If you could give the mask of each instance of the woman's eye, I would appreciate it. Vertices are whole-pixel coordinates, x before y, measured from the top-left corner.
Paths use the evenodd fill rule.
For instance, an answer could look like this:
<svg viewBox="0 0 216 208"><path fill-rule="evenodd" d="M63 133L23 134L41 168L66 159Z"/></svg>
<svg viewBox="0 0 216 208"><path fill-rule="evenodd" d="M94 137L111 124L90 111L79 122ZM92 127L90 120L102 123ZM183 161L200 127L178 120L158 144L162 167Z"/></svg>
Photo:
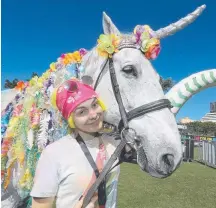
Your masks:
<svg viewBox="0 0 216 208"><path fill-rule="evenodd" d="M122 71L128 75L131 75L137 77L137 72L136 68L132 65L128 65L124 67L123 67Z"/></svg>
<svg viewBox="0 0 216 208"><path fill-rule="evenodd" d="M80 111L80 113L78 114L83 115L84 113L84 111Z"/></svg>
<svg viewBox="0 0 216 208"><path fill-rule="evenodd" d="M94 103L92 106L93 108L97 108L98 107L98 103Z"/></svg>
<svg viewBox="0 0 216 208"><path fill-rule="evenodd" d="M87 112L87 110L82 110L76 113L80 116L81 116L85 115Z"/></svg>

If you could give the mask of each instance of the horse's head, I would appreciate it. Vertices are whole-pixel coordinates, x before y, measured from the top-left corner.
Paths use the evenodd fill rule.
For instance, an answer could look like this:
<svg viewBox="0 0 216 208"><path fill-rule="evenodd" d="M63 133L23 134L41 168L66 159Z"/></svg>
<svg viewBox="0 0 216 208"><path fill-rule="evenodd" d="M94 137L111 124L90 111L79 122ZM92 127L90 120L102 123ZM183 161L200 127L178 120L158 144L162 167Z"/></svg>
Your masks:
<svg viewBox="0 0 216 208"><path fill-rule="evenodd" d="M129 123L129 127L135 130L139 139L140 139L143 147L137 150L138 156L138 163L140 167L151 175L155 177L163 178L171 174L180 164L182 157L182 150L180 137L174 115L168 108L162 108L164 109L154 111L133 119ZM150 62L139 49L127 46L123 48L113 55L113 65L115 69L118 82L124 106L126 111L130 111L138 107L164 98L164 94L159 81L159 76L152 66ZM105 120L110 123L117 125L121 119L118 106L111 85L111 81L109 73L109 64L106 64L98 84L97 90L107 105L108 111ZM106 60L98 55L97 51L95 48L85 56L83 61L87 74L92 75L95 82L106 61ZM158 38L162 38L179 30L194 20L201 12L205 6L202 6L194 12L176 23L155 32ZM133 44L134 38L130 35L121 34L108 16L104 12L103 23L104 34L113 34L120 35L123 37L120 44L127 45Z"/></svg>

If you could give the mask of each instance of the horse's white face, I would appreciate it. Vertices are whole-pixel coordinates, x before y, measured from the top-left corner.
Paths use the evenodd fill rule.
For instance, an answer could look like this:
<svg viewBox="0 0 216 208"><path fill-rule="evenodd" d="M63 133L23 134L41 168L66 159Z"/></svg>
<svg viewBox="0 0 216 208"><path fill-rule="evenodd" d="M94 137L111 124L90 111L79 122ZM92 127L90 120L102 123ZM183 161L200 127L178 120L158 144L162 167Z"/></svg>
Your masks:
<svg viewBox="0 0 216 208"><path fill-rule="evenodd" d="M165 177L171 174L179 165L182 157L182 151L180 137L174 115L168 108L152 112L137 118L129 122L130 127L136 130L137 134L141 140L143 147L137 151L138 155L138 163L142 169L148 172L153 176L158 177ZM151 64L139 50L131 48L124 48L114 55L113 58L114 66L121 94L126 111L129 111L135 108L154 101L164 98L164 94L160 84L158 75ZM110 123L117 125L120 120L120 115L118 106L112 90L110 77L108 67L108 63L106 66L105 72L102 77L97 88L97 91L105 102L108 108L108 111L105 120ZM94 76L94 80L96 80L102 64L101 58L97 57L98 61L94 56L95 51L88 57L85 65L87 73L92 74L92 71L95 71ZM109 18L105 18L104 27L104 33L118 33L118 31ZM108 25L106 21L109 21Z"/></svg>

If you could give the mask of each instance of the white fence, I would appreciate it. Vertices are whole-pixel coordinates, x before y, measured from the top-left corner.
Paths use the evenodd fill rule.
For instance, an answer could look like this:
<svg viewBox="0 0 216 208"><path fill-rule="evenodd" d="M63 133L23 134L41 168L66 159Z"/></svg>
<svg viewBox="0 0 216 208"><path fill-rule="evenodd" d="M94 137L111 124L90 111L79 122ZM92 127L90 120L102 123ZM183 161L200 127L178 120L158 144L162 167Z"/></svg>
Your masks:
<svg viewBox="0 0 216 208"><path fill-rule="evenodd" d="M195 160L211 167L216 168L216 141L200 141L198 147L196 147L198 151L196 156Z"/></svg>

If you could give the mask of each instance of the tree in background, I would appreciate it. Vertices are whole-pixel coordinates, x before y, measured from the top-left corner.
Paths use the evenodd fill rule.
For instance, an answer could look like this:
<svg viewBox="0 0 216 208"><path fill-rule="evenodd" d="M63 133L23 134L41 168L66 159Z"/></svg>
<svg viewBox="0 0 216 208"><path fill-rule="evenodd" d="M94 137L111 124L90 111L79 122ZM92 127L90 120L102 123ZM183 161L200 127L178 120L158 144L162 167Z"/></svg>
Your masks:
<svg viewBox="0 0 216 208"><path fill-rule="evenodd" d="M171 88L174 86L174 80L173 82L172 78L170 78L164 79L164 78L160 76L160 83L164 92L166 92ZM14 81L9 81L8 79L6 80L5 81L4 87L7 89L11 89L15 87L16 87L17 84L19 80L17 79L12 80ZM38 74L34 72L33 72L31 77L33 78L34 76L38 76ZM29 81L29 79L25 80L28 81Z"/></svg>
<svg viewBox="0 0 216 208"><path fill-rule="evenodd" d="M36 77L34 76L38 76L38 74L34 72L33 71L31 78ZM28 81L30 81L30 79L25 80Z"/></svg>
<svg viewBox="0 0 216 208"><path fill-rule="evenodd" d="M9 81L8 79L6 80L5 81L4 87L7 88L11 89L15 87L16 87L17 83L19 80L17 79L12 80L14 81Z"/></svg>
<svg viewBox="0 0 216 208"><path fill-rule="evenodd" d="M196 122L192 122L185 124L187 126L187 130L189 134L203 136L216 136L216 123L214 122L208 122L194 121Z"/></svg>
<svg viewBox="0 0 216 208"><path fill-rule="evenodd" d="M7 79L8 80L5 80L4 88L5 87L7 89L12 89L16 87L18 82L20 81L17 79L13 79L15 80L11 81ZM33 78L34 76L38 76L38 74L34 72L33 72L31 77ZM29 79L25 80L28 81L29 81Z"/></svg>
<svg viewBox="0 0 216 208"><path fill-rule="evenodd" d="M168 90L174 86L174 80L173 82L172 78L168 77L170 78L164 79L164 78L160 76L160 83L164 92L166 93Z"/></svg>

